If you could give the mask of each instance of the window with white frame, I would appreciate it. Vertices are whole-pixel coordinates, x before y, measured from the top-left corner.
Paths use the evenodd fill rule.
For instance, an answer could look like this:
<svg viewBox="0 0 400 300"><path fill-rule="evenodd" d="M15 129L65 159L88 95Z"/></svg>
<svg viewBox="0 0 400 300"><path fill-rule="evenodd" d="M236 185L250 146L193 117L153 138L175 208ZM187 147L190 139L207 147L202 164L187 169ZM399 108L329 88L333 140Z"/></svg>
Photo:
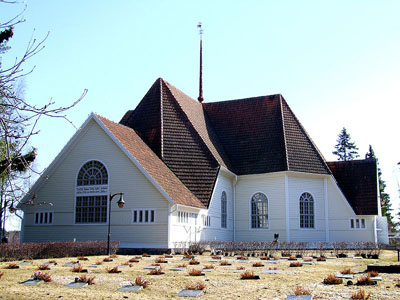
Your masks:
<svg viewBox="0 0 400 300"><path fill-rule="evenodd" d="M251 201L251 228L256 229L267 229L269 225L268 224L268 200L265 194L261 193L257 193L252 196Z"/></svg>
<svg viewBox="0 0 400 300"><path fill-rule="evenodd" d="M226 193L227 192L223 191L221 197L221 227L223 228L227 228L227 198Z"/></svg>
<svg viewBox="0 0 400 300"><path fill-rule="evenodd" d="M138 210L133 210L133 217L132 222L135 223L155 223L155 210L151 209L142 209Z"/></svg>
<svg viewBox="0 0 400 300"><path fill-rule="evenodd" d="M315 225L314 222L315 218L314 213L314 200L311 194L307 192L304 192L300 197L299 201L300 223L300 228L313 229Z"/></svg>
<svg viewBox="0 0 400 300"><path fill-rule="evenodd" d="M202 215L203 226L206 227L210 227L211 225L211 217L209 216Z"/></svg>
<svg viewBox="0 0 400 300"><path fill-rule="evenodd" d="M353 229L365 229L366 227L366 223L365 218L351 218L350 221L350 228Z"/></svg>
<svg viewBox="0 0 400 300"><path fill-rule="evenodd" d="M94 223L107 223L108 193L108 175L106 167L101 162L93 160L84 164L79 171L77 178L76 187L75 223L79 224Z"/></svg>
<svg viewBox="0 0 400 300"><path fill-rule="evenodd" d="M190 213L185 211L178 211L178 222L180 223L184 223L188 224L189 223L189 219Z"/></svg>
<svg viewBox="0 0 400 300"><path fill-rule="evenodd" d="M53 224L53 212L36 212L35 215L34 224L37 225L48 225Z"/></svg>

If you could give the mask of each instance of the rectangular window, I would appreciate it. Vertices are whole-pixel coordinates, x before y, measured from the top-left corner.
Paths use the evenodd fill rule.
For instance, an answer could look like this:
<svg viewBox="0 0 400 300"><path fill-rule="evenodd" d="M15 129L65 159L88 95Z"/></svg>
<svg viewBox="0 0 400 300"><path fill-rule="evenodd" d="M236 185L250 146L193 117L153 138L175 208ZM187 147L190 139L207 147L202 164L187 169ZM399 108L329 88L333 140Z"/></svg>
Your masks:
<svg viewBox="0 0 400 300"><path fill-rule="evenodd" d="M203 215L202 218L203 222L203 226L206 227L210 227L211 225L211 218L212 217Z"/></svg>
<svg viewBox="0 0 400 300"><path fill-rule="evenodd" d="M365 218L351 218L350 221L350 229L354 229L356 230L361 229L365 229L366 227L366 222Z"/></svg>
<svg viewBox="0 0 400 300"><path fill-rule="evenodd" d="M75 223L106 223L107 219L107 195L98 195L96 196L80 196L76 198L76 210Z"/></svg>
<svg viewBox="0 0 400 300"><path fill-rule="evenodd" d="M178 211L178 223L184 223L188 224L189 222L189 217L193 217L191 213L190 215L189 212L182 211Z"/></svg>
<svg viewBox="0 0 400 300"><path fill-rule="evenodd" d="M143 209L145 210L133 210L133 219L132 217L133 223L135 223L144 224L155 223L155 210L149 210Z"/></svg>
<svg viewBox="0 0 400 300"><path fill-rule="evenodd" d="M53 212L36 212L35 215L35 225L49 225L53 223Z"/></svg>

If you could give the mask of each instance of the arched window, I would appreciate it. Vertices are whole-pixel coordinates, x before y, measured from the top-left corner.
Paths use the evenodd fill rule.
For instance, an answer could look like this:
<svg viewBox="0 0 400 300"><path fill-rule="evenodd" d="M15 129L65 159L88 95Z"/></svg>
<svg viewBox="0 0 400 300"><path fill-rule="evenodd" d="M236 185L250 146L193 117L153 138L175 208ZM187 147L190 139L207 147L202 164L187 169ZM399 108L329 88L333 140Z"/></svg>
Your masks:
<svg viewBox="0 0 400 300"><path fill-rule="evenodd" d="M101 162L93 160L86 163L82 166L78 173L76 191L75 223L106 223L107 219L108 180L108 173L106 167Z"/></svg>
<svg viewBox="0 0 400 300"><path fill-rule="evenodd" d="M251 228L259 228L264 229L268 228L268 200L266 196L262 193L257 193L252 196L251 201Z"/></svg>
<svg viewBox="0 0 400 300"><path fill-rule="evenodd" d="M226 193L227 192L223 191L221 197L221 227L223 228L227 228L227 198Z"/></svg>
<svg viewBox="0 0 400 300"><path fill-rule="evenodd" d="M306 192L301 195L299 200L300 210L300 228L314 228L314 200L311 194Z"/></svg>

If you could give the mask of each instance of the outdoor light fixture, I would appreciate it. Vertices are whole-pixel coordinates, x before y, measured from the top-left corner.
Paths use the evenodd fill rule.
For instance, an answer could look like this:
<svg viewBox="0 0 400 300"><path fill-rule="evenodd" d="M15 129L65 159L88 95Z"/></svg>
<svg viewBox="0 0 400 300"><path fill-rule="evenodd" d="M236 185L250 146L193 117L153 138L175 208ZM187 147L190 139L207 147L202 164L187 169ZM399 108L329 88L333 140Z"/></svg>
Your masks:
<svg viewBox="0 0 400 300"><path fill-rule="evenodd" d="M117 200L117 204L119 208L123 208L125 203L125 202L123 199L123 193L115 193L114 195L110 194L109 198L108 215L108 230L107 249L107 255L110 255L110 229L111 221L110 223L111 213L111 204L112 200L114 197L119 195L120 197L118 201Z"/></svg>
<svg viewBox="0 0 400 300"><path fill-rule="evenodd" d="M11 203L11 206L9 207L9 211L11 214L15 214L13 213L17 210L16 209L13 205L13 203Z"/></svg>

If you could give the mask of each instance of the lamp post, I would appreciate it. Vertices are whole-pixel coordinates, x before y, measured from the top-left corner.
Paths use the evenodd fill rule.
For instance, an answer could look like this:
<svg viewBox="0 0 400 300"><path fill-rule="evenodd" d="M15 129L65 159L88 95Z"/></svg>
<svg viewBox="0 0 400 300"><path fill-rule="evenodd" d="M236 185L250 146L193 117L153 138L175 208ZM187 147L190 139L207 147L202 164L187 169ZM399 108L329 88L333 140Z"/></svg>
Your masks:
<svg viewBox="0 0 400 300"><path fill-rule="evenodd" d="M110 255L110 229L111 221L110 223L111 211L111 203L113 198L118 195L120 196L119 200L117 202L119 208L123 208L123 207L125 203L123 199L123 193L116 193L112 195L110 194L109 200L108 213L108 231L107 250L107 255Z"/></svg>

